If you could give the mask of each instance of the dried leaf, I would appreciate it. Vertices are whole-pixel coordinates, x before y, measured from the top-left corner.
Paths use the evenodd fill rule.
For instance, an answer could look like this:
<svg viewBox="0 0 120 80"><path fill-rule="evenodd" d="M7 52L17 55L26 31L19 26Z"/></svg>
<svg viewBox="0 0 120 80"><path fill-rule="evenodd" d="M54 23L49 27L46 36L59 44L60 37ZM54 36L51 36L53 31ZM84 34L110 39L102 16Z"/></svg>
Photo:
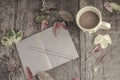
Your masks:
<svg viewBox="0 0 120 80"><path fill-rule="evenodd" d="M92 53L99 52L101 48L100 44L96 45L94 49L93 48Z"/></svg>
<svg viewBox="0 0 120 80"><path fill-rule="evenodd" d="M9 79L6 80L17 80L17 77L20 76L21 76L22 72L21 74L22 70L21 65L20 66L20 61L18 59L19 56L17 54L13 53L11 54L7 54L3 55L2 62L3 66L4 64L8 73L9 74L5 76L9 78Z"/></svg>
<svg viewBox="0 0 120 80"><path fill-rule="evenodd" d="M33 80L33 75L29 67L26 67L26 72L28 79L29 80Z"/></svg>
<svg viewBox="0 0 120 80"><path fill-rule="evenodd" d="M41 30L45 30L48 26L48 21L46 20L42 20L41 25Z"/></svg>
<svg viewBox="0 0 120 80"><path fill-rule="evenodd" d="M53 25L53 32L56 38L56 36L57 36L59 32L59 28L67 29L67 27L65 23L66 22L55 22Z"/></svg>
<svg viewBox="0 0 120 80"><path fill-rule="evenodd" d="M66 11L59 11L58 13L64 21L70 22L74 20L73 16L68 12Z"/></svg>
<svg viewBox="0 0 120 80"><path fill-rule="evenodd" d="M98 44L104 49L109 45L107 44L112 44L112 39L111 41L110 35L97 35L97 36L94 41L94 45L98 45Z"/></svg>
<svg viewBox="0 0 120 80"><path fill-rule="evenodd" d="M41 80L54 80L48 73L44 72L38 72L37 75L38 79Z"/></svg>

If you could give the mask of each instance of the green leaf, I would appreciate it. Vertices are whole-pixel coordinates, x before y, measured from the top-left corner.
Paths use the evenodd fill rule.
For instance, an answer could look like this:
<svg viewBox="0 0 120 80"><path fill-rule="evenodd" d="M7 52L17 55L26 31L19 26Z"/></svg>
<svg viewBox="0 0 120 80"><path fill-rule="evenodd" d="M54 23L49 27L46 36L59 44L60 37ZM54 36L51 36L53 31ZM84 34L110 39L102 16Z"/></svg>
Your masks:
<svg viewBox="0 0 120 80"><path fill-rule="evenodd" d="M37 23L42 22L42 20L46 19L47 21L49 18L49 16L45 15L47 16L41 15L42 16L37 16L36 18L36 22L39 22Z"/></svg>
<svg viewBox="0 0 120 80"><path fill-rule="evenodd" d="M117 4L113 2L110 2L110 4L114 10L120 11L120 5Z"/></svg>
<svg viewBox="0 0 120 80"><path fill-rule="evenodd" d="M7 36L9 39L13 39L15 36L15 32L16 31L12 30L7 33Z"/></svg>
<svg viewBox="0 0 120 80"><path fill-rule="evenodd" d="M9 37L4 37L1 39L1 43L5 46L9 46L13 44L12 43L11 39L7 38Z"/></svg>
<svg viewBox="0 0 120 80"><path fill-rule="evenodd" d="M23 34L23 33L24 32L20 31L16 33L16 39L20 37L22 38Z"/></svg>
<svg viewBox="0 0 120 80"><path fill-rule="evenodd" d="M17 43L18 42L22 39L23 35L23 33L24 32L21 31L17 32L13 41L13 42Z"/></svg>
<svg viewBox="0 0 120 80"><path fill-rule="evenodd" d="M7 37L3 37L1 40L1 43L6 46L11 46L13 42L16 43L20 41L22 39L23 33L24 32L20 31L16 33L14 32L16 31L11 30L13 31L9 31L7 34Z"/></svg>

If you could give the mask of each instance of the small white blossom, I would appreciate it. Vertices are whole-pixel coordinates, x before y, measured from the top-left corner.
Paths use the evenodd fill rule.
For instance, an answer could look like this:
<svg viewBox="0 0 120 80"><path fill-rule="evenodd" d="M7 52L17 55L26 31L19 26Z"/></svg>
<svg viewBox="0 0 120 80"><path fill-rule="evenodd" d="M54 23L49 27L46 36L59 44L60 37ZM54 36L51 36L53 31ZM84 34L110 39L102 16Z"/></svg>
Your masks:
<svg viewBox="0 0 120 80"><path fill-rule="evenodd" d="M109 45L107 44L112 44L112 39L111 41L110 35L97 35L97 36L94 41L94 45L98 45L98 44L104 49Z"/></svg>
<svg viewBox="0 0 120 80"><path fill-rule="evenodd" d="M23 33L24 32L20 31L16 33L14 32L16 31L11 30L13 31L9 31L7 34L7 36L1 38L1 43L5 46L10 46L14 43L15 43L19 42L22 38L23 37Z"/></svg>
<svg viewBox="0 0 120 80"><path fill-rule="evenodd" d="M2 38L1 39L1 43L7 47L12 45L12 43L11 39L7 38L9 37L4 37Z"/></svg>
<svg viewBox="0 0 120 80"><path fill-rule="evenodd" d="M18 43L22 38L23 37L23 33L24 32L21 31L17 32L14 39L13 40L14 43Z"/></svg>

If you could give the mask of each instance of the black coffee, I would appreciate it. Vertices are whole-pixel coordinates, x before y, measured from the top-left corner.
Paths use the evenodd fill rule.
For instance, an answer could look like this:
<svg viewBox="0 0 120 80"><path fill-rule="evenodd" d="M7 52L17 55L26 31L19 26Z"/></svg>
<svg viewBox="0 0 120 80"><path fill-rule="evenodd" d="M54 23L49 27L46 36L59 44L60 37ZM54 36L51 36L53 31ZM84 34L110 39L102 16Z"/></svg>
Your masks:
<svg viewBox="0 0 120 80"><path fill-rule="evenodd" d="M96 27L99 22L99 18L97 14L91 11L90 11L83 13L80 18L79 22L82 27L88 29L90 29Z"/></svg>

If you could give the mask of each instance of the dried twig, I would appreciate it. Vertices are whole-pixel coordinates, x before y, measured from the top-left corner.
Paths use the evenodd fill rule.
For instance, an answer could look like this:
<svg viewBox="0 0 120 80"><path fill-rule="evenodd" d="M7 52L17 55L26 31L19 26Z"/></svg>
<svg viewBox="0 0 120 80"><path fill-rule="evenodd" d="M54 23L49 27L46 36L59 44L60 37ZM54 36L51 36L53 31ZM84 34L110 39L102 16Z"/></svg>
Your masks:
<svg viewBox="0 0 120 80"><path fill-rule="evenodd" d="M45 11L46 7L47 7L46 0L42 0L42 7L41 11Z"/></svg>
<svg viewBox="0 0 120 80"><path fill-rule="evenodd" d="M22 71L21 67L19 63L20 63L19 60L19 56L15 53L11 53L13 54L7 54L2 56L4 57L0 58L1 62L6 65L7 69L9 72L9 77L8 75L9 79L10 80L16 80L17 77L21 75L21 71Z"/></svg>
<svg viewBox="0 0 120 80"><path fill-rule="evenodd" d="M104 54L102 57L101 55L99 59L98 57L96 64L95 62L94 71L96 72L101 62L102 62L104 58L107 54L108 53Z"/></svg>

